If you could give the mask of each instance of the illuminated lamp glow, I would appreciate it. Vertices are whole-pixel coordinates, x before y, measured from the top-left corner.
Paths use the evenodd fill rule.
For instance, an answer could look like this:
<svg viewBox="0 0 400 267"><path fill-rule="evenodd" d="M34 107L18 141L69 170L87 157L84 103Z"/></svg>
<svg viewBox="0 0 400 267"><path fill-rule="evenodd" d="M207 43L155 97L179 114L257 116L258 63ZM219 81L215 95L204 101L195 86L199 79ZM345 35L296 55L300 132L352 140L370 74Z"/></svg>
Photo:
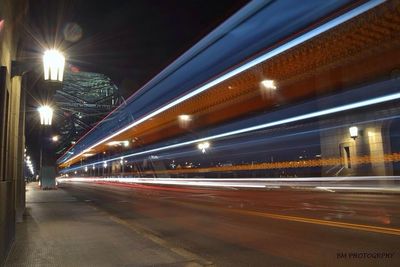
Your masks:
<svg viewBox="0 0 400 267"><path fill-rule="evenodd" d="M349 128L349 130L351 138L356 139L358 136L358 127L354 126L353 126Z"/></svg>
<svg viewBox="0 0 400 267"><path fill-rule="evenodd" d="M108 142L107 145L108 146L116 146L120 144L120 142L118 141L110 141L112 142Z"/></svg>
<svg viewBox="0 0 400 267"><path fill-rule="evenodd" d="M345 22L379 5L385 2L384 0L372 0L361 5L327 22L293 39L286 43L271 50L257 58L250 61L233 70L202 86L158 109L150 113L135 121L129 125L97 142L90 147L90 149L95 147L128 130L145 121L199 94L222 82L243 72L258 64L274 57L286 51L311 39ZM66 162L70 161L82 155L82 152L64 161Z"/></svg>
<svg viewBox="0 0 400 267"><path fill-rule="evenodd" d="M202 151L202 153L205 153L206 152L206 148L207 150L210 146L210 143L208 142L203 142L198 144L198 149Z"/></svg>
<svg viewBox="0 0 400 267"><path fill-rule="evenodd" d="M44 75L44 79L47 80L63 82L63 76L65 61L65 57L58 51L54 49L53 49L45 51L43 57Z"/></svg>
<svg viewBox="0 0 400 267"><path fill-rule="evenodd" d="M274 81L275 80L263 80L261 83L262 87L266 89L270 89L274 90L278 88L277 87Z"/></svg>
<svg viewBox="0 0 400 267"><path fill-rule="evenodd" d="M191 116L189 115L183 114L178 116L179 120L184 121L191 121Z"/></svg>
<svg viewBox="0 0 400 267"><path fill-rule="evenodd" d="M50 125L52 124L53 110L50 106L44 105L42 106L41 106L37 109L39 113L40 117L40 121L41 125Z"/></svg>

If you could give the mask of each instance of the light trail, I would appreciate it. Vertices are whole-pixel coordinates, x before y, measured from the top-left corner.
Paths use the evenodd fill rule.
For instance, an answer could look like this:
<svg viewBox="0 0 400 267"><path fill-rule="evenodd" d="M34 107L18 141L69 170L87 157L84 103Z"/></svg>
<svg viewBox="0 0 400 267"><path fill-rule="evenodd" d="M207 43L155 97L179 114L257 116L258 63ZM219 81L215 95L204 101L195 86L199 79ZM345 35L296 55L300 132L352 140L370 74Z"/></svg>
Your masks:
<svg viewBox="0 0 400 267"><path fill-rule="evenodd" d="M126 131L173 107L211 88L216 85L241 73L257 65L282 53L311 39L345 22L385 2L385 0L373 0L365 3L331 20L304 34L276 48L271 50L264 54L227 73L179 98L178 98L167 104L135 121L127 126L106 137L87 148L62 163L66 163L80 156L85 153L85 151L92 149L101 144ZM204 139L202 141L212 140L210 139Z"/></svg>
<svg viewBox="0 0 400 267"><path fill-rule="evenodd" d="M360 188L359 183L365 181L371 182L372 181L377 182L387 181L396 182L400 181L400 176L363 176L361 177L314 177L292 178L228 178L224 179L218 178L113 178L91 177L85 178L81 177L61 178L57 178L57 183L68 182L77 182L96 183L100 182L126 184L146 184L169 185L174 185L194 187L210 187L233 188L251 188L264 189L279 188L281 186L297 188L299 187L331 191L343 189L344 190L354 190L391 192L400 193L400 187L394 185L389 188L383 186L379 187L368 185ZM349 186L349 182L356 182L358 186ZM321 183L329 183L329 186L322 186ZM337 183L334 185L331 183Z"/></svg>
<svg viewBox="0 0 400 267"><path fill-rule="evenodd" d="M69 178L57 178L58 183L67 182L106 182L129 183L151 184L168 185L175 185L190 186L213 187L222 187L245 188L265 188L265 186L263 185L251 183L243 183L221 182L213 182L191 181L185 181L181 180L179 181L171 179L170 181L166 180L159 180L161 181L153 180L142 180L139 178L88 178L73 177Z"/></svg>
<svg viewBox="0 0 400 267"><path fill-rule="evenodd" d="M199 143L201 142L214 140L232 136L239 134L246 133L253 131L270 128L277 126L313 118L329 115L333 114L358 108L365 107L386 102L395 100L400 99L400 92L392 94L375 98L344 105L319 111L309 113L280 120L258 125L241 129L201 138L180 143L134 153L124 155L124 159L128 158L141 155L180 147ZM105 163L113 161L120 160L121 156L103 160L87 164L61 170L61 173L82 169L82 168Z"/></svg>

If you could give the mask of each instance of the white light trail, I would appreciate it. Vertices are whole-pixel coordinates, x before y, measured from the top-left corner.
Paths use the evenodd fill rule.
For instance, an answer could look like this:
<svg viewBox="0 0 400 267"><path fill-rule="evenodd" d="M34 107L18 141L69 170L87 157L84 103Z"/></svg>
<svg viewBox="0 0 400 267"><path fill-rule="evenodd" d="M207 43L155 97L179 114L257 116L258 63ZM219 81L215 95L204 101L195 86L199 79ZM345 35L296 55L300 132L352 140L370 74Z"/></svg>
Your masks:
<svg viewBox="0 0 400 267"><path fill-rule="evenodd" d="M385 0L372 0L357 7L343 14L296 38L268 52L253 60L252 60L237 68L198 88L189 93L146 115L123 128L108 136L92 145L88 149L92 149L116 136L169 109L203 92L224 81L245 71L258 64L274 57L286 51L311 39L345 22L379 5L385 2ZM85 152L80 152L63 163L73 160L83 154Z"/></svg>
<svg viewBox="0 0 400 267"><path fill-rule="evenodd" d="M308 187L329 191L342 189L345 190L363 190L367 191L376 190L389 190L385 187L371 187L373 186L360 187L357 183L357 186L349 186L348 182L357 182L365 181L400 181L400 176L357 176L355 177L314 177L292 178L227 178L223 179L219 178L113 178L91 177L85 178L81 177L61 178L57 178L57 182L109 182L133 184L148 184L171 185L191 186L212 187L254 188L273 188L272 186L279 188L279 186ZM334 186L320 186L315 184L336 182ZM400 192L400 186L392 186L390 189L394 192Z"/></svg>
<svg viewBox="0 0 400 267"><path fill-rule="evenodd" d="M125 155L123 156L127 158L141 155L180 147L207 141L233 136L238 134L247 133L253 131L264 129L304 120L332 114L345 111L368 106L382 103L395 100L400 99L400 93L397 93L388 95L371 99L349 104L314 112L309 113L280 120L267 123L232 131L210 136L194 140L184 142L177 144L165 146L148 150ZM118 157L105 160L102 162L108 162L117 160L121 157ZM93 164L93 163L81 166L70 169L79 169L85 166ZM96 164L100 162L95 162Z"/></svg>

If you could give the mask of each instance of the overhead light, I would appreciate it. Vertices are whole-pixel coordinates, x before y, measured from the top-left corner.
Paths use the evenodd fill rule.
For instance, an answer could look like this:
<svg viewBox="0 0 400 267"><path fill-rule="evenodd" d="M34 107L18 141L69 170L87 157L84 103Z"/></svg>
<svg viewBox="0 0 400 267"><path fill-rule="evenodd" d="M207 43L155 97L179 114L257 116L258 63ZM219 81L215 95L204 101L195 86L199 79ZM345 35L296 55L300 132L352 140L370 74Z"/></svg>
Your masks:
<svg viewBox="0 0 400 267"><path fill-rule="evenodd" d="M116 146L120 144L119 141L110 141L112 142L108 142L107 145L110 146Z"/></svg>
<svg viewBox="0 0 400 267"><path fill-rule="evenodd" d="M52 141L55 142L57 142L59 139L60 138L56 135L52 137Z"/></svg>
<svg viewBox="0 0 400 267"><path fill-rule="evenodd" d="M86 153L82 155L85 157L90 157L96 154L92 153Z"/></svg>
<svg viewBox="0 0 400 267"><path fill-rule="evenodd" d="M52 123L53 112L53 108L47 105L42 105L44 106L41 106L37 109L39 113L40 117L40 121L41 125L51 125Z"/></svg>
<svg viewBox="0 0 400 267"><path fill-rule="evenodd" d="M191 119L192 119L190 115L183 114L178 116L179 120L184 121L191 121Z"/></svg>
<svg viewBox="0 0 400 267"><path fill-rule="evenodd" d="M111 141L106 144L109 146L121 146L128 147L129 145L129 141L125 140L123 141Z"/></svg>
<svg viewBox="0 0 400 267"><path fill-rule="evenodd" d="M45 51L43 56L44 76L44 80L57 81L61 82L63 81L63 77L65 62L65 57L58 51L54 49L53 49Z"/></svg>
<svg viewBox="0 0 400 267"><path fill-rule="evenodd" d="M263 80L261 83L262 87L266 89L270 89L274 90L278 88L277 87L274 80Z"/></svg>

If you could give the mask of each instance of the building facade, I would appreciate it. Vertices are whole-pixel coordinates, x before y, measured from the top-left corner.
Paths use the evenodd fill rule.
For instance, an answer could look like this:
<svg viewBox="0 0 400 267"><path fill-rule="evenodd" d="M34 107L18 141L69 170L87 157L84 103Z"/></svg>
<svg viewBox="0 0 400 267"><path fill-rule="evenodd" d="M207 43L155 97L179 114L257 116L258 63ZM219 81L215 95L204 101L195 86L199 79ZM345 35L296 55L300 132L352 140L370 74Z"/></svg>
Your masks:
<svg viewBox="0 0 400 267"><path fill-rule="evenodd" d="M0 265L3 264L11 247L15 237L16 222L22 220L22 217L25 205L25 187L23 174L24 162L24 134L25 100L24 93L21 89L22 78L19 76L12 77L12 62L17 59L18 52L23 29L23 20L27 11L28 4L26 0L0 0Z"/></svg>

